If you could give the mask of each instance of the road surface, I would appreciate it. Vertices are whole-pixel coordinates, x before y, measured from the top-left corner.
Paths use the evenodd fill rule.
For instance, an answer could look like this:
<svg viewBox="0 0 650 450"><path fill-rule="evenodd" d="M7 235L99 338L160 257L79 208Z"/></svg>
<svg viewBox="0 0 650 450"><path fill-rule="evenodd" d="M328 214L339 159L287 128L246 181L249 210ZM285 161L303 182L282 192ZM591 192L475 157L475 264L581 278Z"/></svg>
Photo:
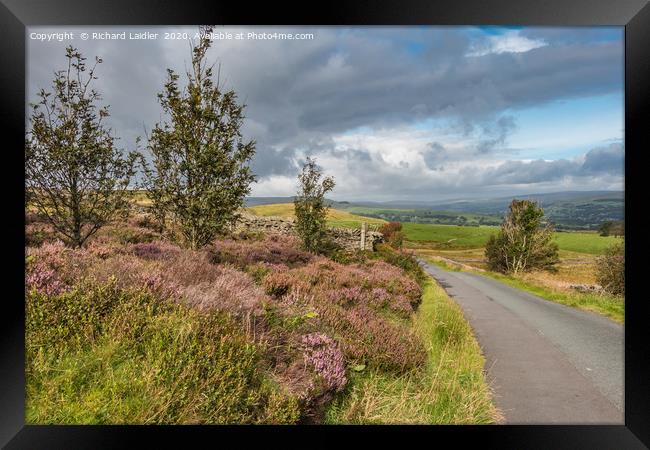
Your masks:
<svg viewBox="0 0 650 450"><path fill-rule="evenodd" d="M624 424L623 406L624 390L624 339L623 326L599 315L547 301L489 278L472 273L448 271L421 261L423 267L461 307L474 332L486 359L487 378L494 392L494 400L508 424Z"/></svg>

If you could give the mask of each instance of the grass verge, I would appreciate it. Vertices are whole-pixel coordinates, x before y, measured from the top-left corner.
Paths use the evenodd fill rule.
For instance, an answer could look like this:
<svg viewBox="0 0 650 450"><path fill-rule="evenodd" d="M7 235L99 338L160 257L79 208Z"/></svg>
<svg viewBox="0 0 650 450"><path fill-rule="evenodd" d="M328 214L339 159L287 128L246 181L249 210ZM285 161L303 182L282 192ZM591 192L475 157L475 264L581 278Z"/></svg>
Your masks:
<svg viewBox="0 0 650 450"><path fill-rule="evenodd" d="M624 324L624 300L618 297L600 293L570 292L552 288L535 283L531 281L511 276L488 271L480 272L480 274L500 281L507 285L527 292L550 301L604 315L618 323ZM423 257L430 263L449 271L463 271L460 268L428 257Z"/></svg>
<svg viewBox="0 0 650 450"><path fill-rule="evenodd" d="M482 274L502 282L512 287L526 291L532 294L551 301L565 305L601 314L619 323L624 324L624 300L617 297L605 294L561 291L544 286L525 280L492 272L487 271Z"/></svg>
<svg viewBox="0 0 650 450"><path fill-rule="evenodd" d="M501 417L492 402L490 392L483 373L484 360L477 342L459 307L449 298L441 287L429 279L424 284L422 302L413 320L413 327L425 343L428 358L425 366L415 371L399 376L368 370L353 373L346 394L333 402L326 412L326 423L361 424L486 424L498 422Z"/></svg>

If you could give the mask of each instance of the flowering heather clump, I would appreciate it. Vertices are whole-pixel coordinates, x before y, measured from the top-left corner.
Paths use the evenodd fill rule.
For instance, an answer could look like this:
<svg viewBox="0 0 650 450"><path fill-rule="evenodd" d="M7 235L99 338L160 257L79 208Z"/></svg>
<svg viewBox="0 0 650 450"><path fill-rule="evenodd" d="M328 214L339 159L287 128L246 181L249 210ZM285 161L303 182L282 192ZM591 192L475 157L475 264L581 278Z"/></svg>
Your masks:
<svg viewBox="0 0 650 450"><path fill-rule="evenodd" d="M180 254L180 247L160 241L156 242L146 243L139 243L131 245L130 250L134 255L140 258L156 260L161 259L168 259L176 257Z"/></svg>
<svg viewBox="0 0 650 450"><path fill-rule="evenodd" d="M96 240L90 242L87 247L86 250L90 255L95 256L101 259L106 259L111 256L118 255L124 253L124 247L116 242L107 240Z"/></svg>
<svg viewBox="0 0 650 450"><path fill-rule="evenodd" d="M314 369L314 370L323 380L327 389L333 391L337 392L342 390L347 382L345 371L344 357L336 342L325 334L319 333L312 333L302 337L301 342L304 347L304 359L306 364Z"/></svg>
<svg viewBox="0 0 650 450"><path fill-rule="evenodd" d="M252 279L243 272L227 267L219 267L219 274L210 281L186 286L180 289L180 293L188 304L200 310L214 309L232 313L239 316L249 312L259 314L262 308L262 304L267 298L261 288L255 285Z"/></svg>
<svg viewBox="0 0 650 450"><path fill-rule="evenodd" d="M219 277L222 272L222 267L217 265L211 264L208 256L205 252L188 250L181 250L177 256L170 259L163 259L155 262L160 263L163 276L168 280L183 286L188 286L207 282L211 282Z"/></svg>
<svg viewBox="0 0 650 450"><path fill-rule="evenodd" d="M362 361L387 370L402 372L418 367L425 361L426 353L420 338L408 331L407 324L396 323L381 312L390 310L403 319L408 319L419 299L421 288L399 268L381 261L367 264L355 264L343 265L321 257L314 257L310 263L301 267L268 273L261 283L267 293L285 305L284 299L298 297L308 300L318 315L319 323L340 339L342 351L349 360L358 362Z"/></svg>
<svg viewBox="0 0 650 450"><path fill-rule="evenodd" d="M138 278L142 285L160 298L170 298L175 299L181 297L181 290L179 286L174 283L164 279L160 273L149 273L145 272L145 273L140 274Z"/></svg>
<svg viewBox="0 0 650 450"><path fill-rule="evenodd" d="M268 235L262 240L237 240L229 239L216 241L211 252L212 261L215 263L230 263L242 268L260 262L275 264L281 264L292 266L303 264L311 260L312 255L299 249L299 245L296 239L290 236L274 235Z"/></svg>
<svg viewBox="0 0 650 450"><path fill-rule="evenodd" d="M367 292L361 289L363 288L357 286L349 288L335 289L327 291L326 296L329 301L344 306L349 306L364 303L368 300Z"/></svg>
<svg viewBox="0 0 650 450"><path fill-rule="evenodd" d="M265 276L262 283L269 295L280 297L295 289L310 291L321 298L342 305L368 304L380 308L386 307L401 313L410 313L419 302L421 294L421 289L419 285L404 273L401 269L381 261L366 265L343 265L324 258L315 257L312 262L302 267L270 273Z"/></svg>
<svg viewBox="0 0 650 450"><path fill-rule="evenodd" d="M426 361L426 351L420 339L405 327L392 323L381 317L368 307L362 306L347 310L331 305L318 305L317 310L322 321L338 335L346 356L353 361L362 361L383 369L400 373L419 367Z"/></svg>
<svg viewBox="0 0 650 450"><path fill-rule="evenodd" d="M26 285L28 289L34 289L38 292L50 296L57 295L67 291L69 287L59 279L55 271L46 267L43 263L35 262L28 271L26 278Z"/></svg>
<svg viewBox="0 0 650 450"><path fill-rule="evenodd" d="M282 272L273 272L264 277L263 282L263 286L266 293L274 297L279 298L289 293L292 288L297 290L301 288L297 284L296 278L289 272L284 271Z"/></svg>
<svg viewBox="0 0 650 450"><path fill-rule="evenodd" d="M74 283L82 267L86 262L84 256L76 257L77 253L85 254L83 250L76 251L65 247L63 243L57 240L53 242L44 244L40 247L36 248L28 248L27 255L29 263L26 272L26 283L28 287L36 287L39 292L43 292L47 291L54 292L65 290Z"/></svg>

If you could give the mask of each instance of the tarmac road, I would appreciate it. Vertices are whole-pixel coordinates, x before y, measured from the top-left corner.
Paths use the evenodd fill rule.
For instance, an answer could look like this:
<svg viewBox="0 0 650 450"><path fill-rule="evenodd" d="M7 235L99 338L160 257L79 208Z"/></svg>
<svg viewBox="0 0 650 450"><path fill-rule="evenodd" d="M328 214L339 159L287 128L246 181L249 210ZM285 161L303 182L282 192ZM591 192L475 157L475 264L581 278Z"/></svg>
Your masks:
<svg viewBox="0 0 650 450"><path fill-rule="evenodd" d="M623 326L597 314L579 310L545 300L486 277L466 272L452 272L420 261L425 271L433 277L461 307L474 332L486 359L487 378L493 390L495 404L501 411L507 424L623 424L624 372L624 337Z"/></svg>

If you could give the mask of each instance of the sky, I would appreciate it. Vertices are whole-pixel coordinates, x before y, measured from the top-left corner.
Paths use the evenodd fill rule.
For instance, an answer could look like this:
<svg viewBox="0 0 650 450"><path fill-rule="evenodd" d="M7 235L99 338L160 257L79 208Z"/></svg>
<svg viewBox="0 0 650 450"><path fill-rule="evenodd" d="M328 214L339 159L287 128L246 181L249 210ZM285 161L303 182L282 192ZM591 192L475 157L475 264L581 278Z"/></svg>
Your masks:
<svg viewBox="0 0 650 450"><path fill-rule="evenodd" d="M208 59L217 65L223 89L234 89L245 108L244 138L255 140L257 152L250 164L258 179L252 187L252 196L290 196L296 192L298 173L307 156L314 157L325 173L334 177L337 186L330 197L336 200L427 201L580 190L624 190L624 31L622 27L373 27L216 27ZM72 44L91 60L102 57L94 84L111 114L107 122L122 149L134 149L136 138L166 119L156 98L165 81L167 67L181 73L181 86L190 57L190 42L199 27L101 27L30 27L27 31L27 102L34 102L39 89L51 90L54 72L66 66L65 47ZM130 39L130 33L159 33L156 39ZM126 39L110 39L92 32L125 33ZM312 34L301 39L287 39L273 33Z"/></svg>

